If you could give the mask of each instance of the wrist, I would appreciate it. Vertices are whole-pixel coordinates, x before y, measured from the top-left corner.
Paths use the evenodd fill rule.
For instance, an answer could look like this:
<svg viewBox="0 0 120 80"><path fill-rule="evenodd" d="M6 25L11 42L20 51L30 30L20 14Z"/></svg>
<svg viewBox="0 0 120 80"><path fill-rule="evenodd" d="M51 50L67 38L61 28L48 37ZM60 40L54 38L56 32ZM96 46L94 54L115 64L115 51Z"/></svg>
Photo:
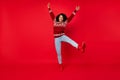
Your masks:
<svg viewBox="0 0 120 80"><path fill-rule="evenodd" d="M48 9L50 14L52 11L50 7Z"/></svg>
<svg viewBox="0 0 120 80"><path fill-rule="evenodd" d="M48 10L51 10L50 6L49 8L48 6Z"/></svg>
<svg viewBox="0 0 120 80"><path fill-rule="evenodd" d="M78 10L75 9L74 12L76 13Z"/></svg>
<svg viewBox="0 0 120 80"><path fill-rule="evenodd" d="M76 9L73 11L73 15L76 15L77 10Z"/></svg>

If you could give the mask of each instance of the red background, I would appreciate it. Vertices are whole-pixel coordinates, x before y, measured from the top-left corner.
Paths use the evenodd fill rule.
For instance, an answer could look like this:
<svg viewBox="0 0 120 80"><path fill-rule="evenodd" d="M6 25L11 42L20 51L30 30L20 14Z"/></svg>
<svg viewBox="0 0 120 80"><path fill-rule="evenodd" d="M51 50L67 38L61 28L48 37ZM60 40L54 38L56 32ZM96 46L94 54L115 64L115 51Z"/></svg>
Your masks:
<svg viewBox="0 0 120 80"><path fill-rule="evenodd" d="M23 0L19 1L13 0L7 0L3 1L0 1L0 66L1 80L8 80L13 79L18 80L20 79L45 80L49 79L54 80L62 80L66 79L73 80L78 80L82 79L84 80L89 79L98 80L108 79L115 80L120 79L119 75L120 73L120 36L120 2L116 0L90 0L92 1L86 0L44 0ZM81 52L77 50L68 44L63 43L62 49L63 61L65 65L65 69L62 73L58 70L56 54L54 46L53 29L53 23L48 12L47 5L48 1L51 3L51 7L55 14L56 15L61 12L66 13L67 16L71 16L70 15L77 5L80 5L80 10L70 23L68 25L66 32L67 35L80 44L82 41L86 41L87 47L85 54L81 54Z"/></svg>

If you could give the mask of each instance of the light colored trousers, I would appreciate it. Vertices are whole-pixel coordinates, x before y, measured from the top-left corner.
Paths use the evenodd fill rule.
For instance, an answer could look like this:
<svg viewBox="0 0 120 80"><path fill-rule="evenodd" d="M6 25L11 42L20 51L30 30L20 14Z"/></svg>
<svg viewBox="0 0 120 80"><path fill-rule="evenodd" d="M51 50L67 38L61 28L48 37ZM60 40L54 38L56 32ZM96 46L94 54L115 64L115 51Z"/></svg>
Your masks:
<svg viewBox="0 0 120 80"><path fill-rule="evenodd" d="M61 36L57 38L55 38L55 46L57 54L58 62L60 64L62 64L62 60L61 51L61 44L62 40L64 42L66 42L72 45L73 47L78 48L78 44L73 40L68 37L69 36L64 35L62 36Z"/></svg>

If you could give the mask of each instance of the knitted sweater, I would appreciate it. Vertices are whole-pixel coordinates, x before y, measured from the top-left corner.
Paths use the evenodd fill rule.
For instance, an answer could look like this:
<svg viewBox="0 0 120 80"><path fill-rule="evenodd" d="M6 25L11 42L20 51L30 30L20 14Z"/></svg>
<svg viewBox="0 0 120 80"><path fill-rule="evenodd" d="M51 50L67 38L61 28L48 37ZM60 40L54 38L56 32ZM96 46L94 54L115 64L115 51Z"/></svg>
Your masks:
<svg viewBox="0 0 120 80"><path fill-rule="evenodd" d="M67 18L68 19L64 22L58 22L57 23L56 18L54 14L51 9L52 8L48 8L50 15L54 23L53 26L54 24L54 37L56 38L61 36L65 34L65 28L67 25L72 19L75 15L77 11L75 9L73 12L70 16L71 17Z"/></svg>

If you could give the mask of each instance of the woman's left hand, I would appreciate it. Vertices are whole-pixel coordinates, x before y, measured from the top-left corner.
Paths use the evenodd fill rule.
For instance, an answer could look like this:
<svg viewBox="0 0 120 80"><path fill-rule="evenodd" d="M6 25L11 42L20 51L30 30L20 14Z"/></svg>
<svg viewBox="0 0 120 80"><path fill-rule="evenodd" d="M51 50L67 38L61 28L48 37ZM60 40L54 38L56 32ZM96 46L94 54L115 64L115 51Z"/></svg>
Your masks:
<svg viewBox="0 0 120 80"><path fill-rule="evenodd" d="M80 10L80 6L76 6L76 11L79 11Z"/></svg>

